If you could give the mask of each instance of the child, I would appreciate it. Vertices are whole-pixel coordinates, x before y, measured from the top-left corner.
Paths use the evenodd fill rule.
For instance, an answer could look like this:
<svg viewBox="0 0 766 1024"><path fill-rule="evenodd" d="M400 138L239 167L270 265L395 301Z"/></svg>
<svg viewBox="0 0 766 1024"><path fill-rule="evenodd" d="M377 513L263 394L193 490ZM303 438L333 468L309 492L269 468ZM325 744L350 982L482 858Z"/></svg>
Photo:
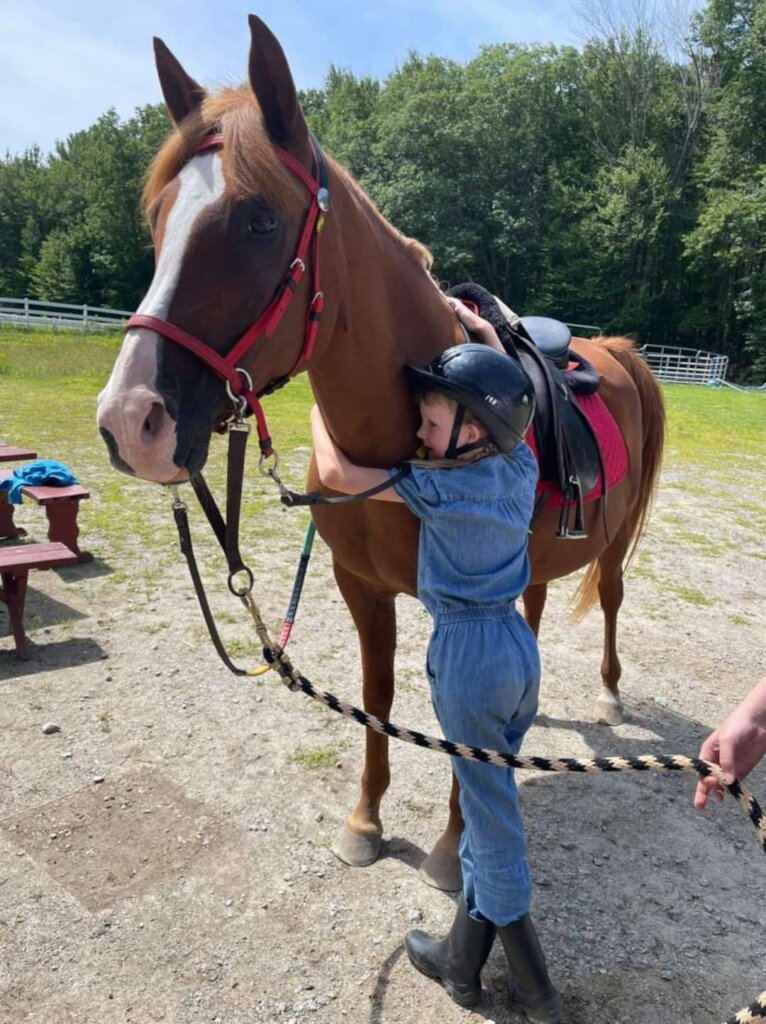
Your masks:
<svg viewBox="0 0 766 1024"><path fill-rule="evenodd" d="M410 473L374 498L402 502L421 520L418 569L418 595L435 620L426 665L434 708L444 735L455 741L516 754L537 712L540 667L535 637L514 604L529 581L527 543L537 476L536 461L522 440L535 411L533 389L525 373L506 355L485 344L466 343L449 349L426 368L407 368L418 393L422 423L417 435L427 450L427 462L412 464ZM563 1020L560 1001L548 975L545 960L529 915L530 883L521 810L512 770L458 758L452 760L460 785L460 799L465 825L460 846L464 889L450 933L441 941L414 930L404 940L411 962L422 973L440 982L461 1006L476 1005L481 995L480 973L499 932L510 966L509 987L513 1003L539 1024L557 1024ZM396 471L355 466L331 440L318 408L311 410L315 455L321 481L332 490L356 494L390 478ZM464 323L478 318L458 307L457 313Z"/></svg>

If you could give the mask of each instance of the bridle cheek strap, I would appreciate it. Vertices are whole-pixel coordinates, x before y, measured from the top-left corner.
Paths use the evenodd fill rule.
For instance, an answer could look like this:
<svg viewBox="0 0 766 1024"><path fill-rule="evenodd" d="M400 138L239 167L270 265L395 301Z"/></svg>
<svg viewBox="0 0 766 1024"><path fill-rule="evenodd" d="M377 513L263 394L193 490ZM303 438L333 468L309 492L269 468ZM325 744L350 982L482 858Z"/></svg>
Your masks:
<svg viewBox="0 0 766 1024"><path fill-rule="evenodd" d="M274 452L259 398L286 384L311 359L324 307L324 297L320 287L320 241L326 213L329 207L324 158L319 143L311 136L315 174L310 174L298 160L281 148L274 146L277 157L302 183L310 193L312 198L294 256L287 273L269 304L256 321L224 357L209 345L163 318L138 313L128 320L127 327L147 328L193 353L214 373L227 384L227 390L240 410L244 402L254 415L262 455L269 458ZM303 276L311 243L313 296L308 306L302 347L295 363L287 375L269 383L258 394L254 393L249 375L237 367L239 360L260 337L269 338L278 327ZM199 144L198 152L219 148L223 145L223 135L210 135Z"/></svg>

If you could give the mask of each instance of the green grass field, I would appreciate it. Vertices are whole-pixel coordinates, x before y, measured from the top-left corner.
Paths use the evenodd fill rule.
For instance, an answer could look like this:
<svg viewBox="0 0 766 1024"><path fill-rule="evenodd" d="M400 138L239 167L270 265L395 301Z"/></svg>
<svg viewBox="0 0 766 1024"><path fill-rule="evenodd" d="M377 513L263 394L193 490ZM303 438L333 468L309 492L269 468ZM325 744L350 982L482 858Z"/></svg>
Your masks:
<svg viewBox="0 0 766 1024"><path fill-rule="evenodd" d="M34 446L42 456L53 457L60 451L88 455L87 462L106 457L95 426L95 400L108 377L120 345L120 335L82 335L69 331L30 331L4 328L0 330L0 438L7 443ZM766 394L742 394L729 389L671 385L663 387L668 415L666 460L725 469L732 456L766 457ZM269 423L275 442L284 455L297 446L310 445L309 414L312 398L306 375L265 401Z"/></svg>
<svg viewBox="0 0 766 1024"><path fill-rule="evenodd" d="M47 445L46 455L51 457L57 443L102 446L95 424L96 397L107 381L121 342L121 334L82 335L72 331L43 331L0 328L0 436L5 442L42 448ZM287 451L297 446L311 443L308 416L312 401L308 380L304 375L289 388L268 400L269 424L282 449Z"/></svg>

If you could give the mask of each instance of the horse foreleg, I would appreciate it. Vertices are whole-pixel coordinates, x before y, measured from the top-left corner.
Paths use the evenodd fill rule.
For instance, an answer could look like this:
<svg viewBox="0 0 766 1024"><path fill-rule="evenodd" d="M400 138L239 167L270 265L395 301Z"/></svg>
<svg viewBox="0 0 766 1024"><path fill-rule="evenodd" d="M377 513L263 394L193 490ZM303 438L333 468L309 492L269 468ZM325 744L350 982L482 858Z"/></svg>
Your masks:
<svg viewBox="0 0 766 1024"><path fill-rule="evenodd" d="M394 657L396 641L396 615L393 595L381 594L336 564L334 568L337 583L352 616L359 636L363 676L363 704L366 712L383 719L389 719L394 693ZM390 782L388 754L388 737L366 730L365 759L359 800L338 834L332 848L338 859L352 866L365 866L374 862L379 855L382 837L382 824L379 813L381 802Z"/></svg>
<svg viewBox="0 0 766 1024"><path fill-rule="evenodd" d="M604 643L601 673L603 683L602 692L595 709L598 722L613 726L621 724L624 720L624 710L618 686L622 671L616 644L618 614L623 598L623 562L628 545L627 531L623 528L599 558L599 574L598 589L600 602L604 617Z"/></svg>

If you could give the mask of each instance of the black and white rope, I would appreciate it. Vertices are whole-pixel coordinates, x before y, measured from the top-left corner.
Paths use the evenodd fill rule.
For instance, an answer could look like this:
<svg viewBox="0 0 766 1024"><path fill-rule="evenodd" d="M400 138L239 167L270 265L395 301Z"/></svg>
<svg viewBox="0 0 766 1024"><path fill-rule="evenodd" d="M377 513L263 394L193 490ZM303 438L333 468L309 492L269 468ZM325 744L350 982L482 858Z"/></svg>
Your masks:
<svg viewBox="0 0 766 1024"><path fill-rule="evenodd" d="M656 772L677 771L715 777L734 797L755 828L758 843L766 854L766 815L754 796L736 780L730 784L724 783L722 768L710 762L682 755L642 755L631 757L566 758L552 759L534 756L522 757L460 743L411 730L381 719L316 687L294 667L284 651L274 645L255 603L249 593L241 599L252 615L263 647L264 658L292 691L301 691L331 710L353 720L373 731L427 749L457 757L505 767L563 773L622 773L630 771ZM753 1003L727 1019L726 1024L755 1024L766 1019L766 990Z"/></svg>

